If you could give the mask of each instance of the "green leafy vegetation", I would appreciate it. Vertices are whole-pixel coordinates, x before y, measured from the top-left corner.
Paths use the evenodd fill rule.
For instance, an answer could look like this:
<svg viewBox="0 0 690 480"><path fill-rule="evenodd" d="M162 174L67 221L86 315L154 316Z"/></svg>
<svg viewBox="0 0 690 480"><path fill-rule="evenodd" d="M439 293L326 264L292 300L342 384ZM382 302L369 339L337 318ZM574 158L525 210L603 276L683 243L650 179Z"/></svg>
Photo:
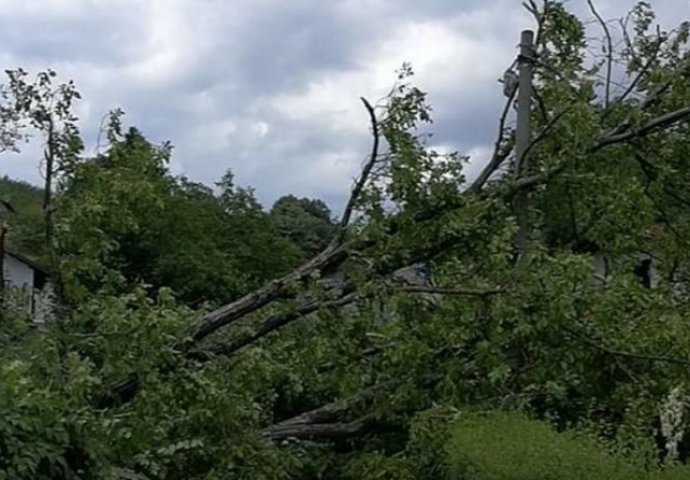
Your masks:
<svg viewBox="0 0 690 480"><path fill-rule="evenodd" d="M605 445L583 435L570 432L559 433L547 422L531 420L521 415L509 412L492 412L484 414L469 414L451 426L452 438L448 448L449 454L455 470L455 478L493 480L526 480L557 479L570 480L602 479L617 480L686 478L690 473L688 467L671 467L655 472L644 472L624 459L607 453Z"/></svg>
<svg viewBox="0 0 690 480"><path fill-rule="evenodd" d="M44 228L41 204L43 195L41 189L25 182L13 180L5 176L0 179L0 198L9 203L14 211L6 214L9 226L8 230L7 247L11 250L20 252L32 258L45 261L47 254L43 236Z"/></svg>
<svg viewBox="0 0 690 480"><path fill-rule="evenodd" d="M0 89L0 151L13 151L31 128L41 131L52 177L40 190L5 178L0 184L0 196L17 211L6 214L8 246L52 265L57 291L54 318L38 330L25 315L5 307L0 322L0 479L290 479L294 478L379 479L667 479L688 477L690 382L690 217L688 213L690 114L688 23L671 30L656 29L652 8L641 1L627 18L621 49L595 58L586 53L600 44L585 35L583 23L559 2L547 1L540 7L527 1L537 25L529 166L516 172L513 124L503 118L492 157L479 176L467 179L462 171L469 158L429 150L421 133L432 119L425 92L414 86L412 67L404 64L390 93L374 106L364 99L373 148L337 220L322 200L285 196L266 210L228 171L213 188L170 173L171 144L153 144L116 109L102 132L107 140L96 155L84 155L72 104L80 98L73 83L57 84L57 74L10 71L8 85ZM607 74L609 62L626 68L614 82ZM518 225L527 233L525 244L515 242Z"/></svg>

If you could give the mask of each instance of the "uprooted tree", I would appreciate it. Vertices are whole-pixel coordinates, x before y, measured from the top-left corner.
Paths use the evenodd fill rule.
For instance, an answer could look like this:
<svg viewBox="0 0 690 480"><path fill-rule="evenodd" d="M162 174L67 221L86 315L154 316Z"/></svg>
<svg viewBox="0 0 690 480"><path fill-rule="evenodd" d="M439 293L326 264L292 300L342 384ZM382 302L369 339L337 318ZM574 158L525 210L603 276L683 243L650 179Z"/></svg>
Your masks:
<svg viewBox="0 0 690 480"><path fill-rule="evenodd" d="M432 120L424 93L409 83L411 68L404 66L391 93L377 106L363 99L373 143L329 245L304 264L227 304L200 313L177 305L166 288L154 295L142 285L125 292L105 289L82 295L56 331L7 349L8 362L0 369L0 408L13 414L0 419L0 467L13 471L13 478L49 478L57 472L109 478L321 478L420 478L421 472L443 478L443 425L453 417L452 409L506 408L523 410L563 427L577 426L608 440L608 446L652 468L660 451L667 462L686 458L683 391L689 387L690 333L687 301L690 266L690 226L688 186L690 179L690 62L687 23L669 32L655 28L653 12L642 2L613 29L590 5L604 32L603 56L588 55L583 24L558 2L527 3L538 25L533 55L534 85L529 170L514 172L514 130L509 119L515 96L508 95L492 155L478 177L466 182L462 169L469 159L458 154L442 155L427 148L418 127ZM97 251L88 264L94 284L110 285L114 267L95 268L114 246L88 230L122 206L97 203L76 210L68 195L85 181L79 173L94 166L93 159L83 159L60 177L55 228L65 286L77 285L84 255ZM111 145L99 161L112 169L123 153L118 114L114 115L108 133ZM526 260L516 262L516 203L523 207L528 236ZM398 272L420 264L429 270L434 282L409 282ZM654 289L638 275L641 254L647 258L644 276L654 275ZM81 250L73 251L80 238L97 239ZM596 258L607 267L595 277L592 264ZM621 35L622 51L614 51L615 32ZM130 197L126 181L118 198ZM145 184L136 193L153 191Z"/></svg>

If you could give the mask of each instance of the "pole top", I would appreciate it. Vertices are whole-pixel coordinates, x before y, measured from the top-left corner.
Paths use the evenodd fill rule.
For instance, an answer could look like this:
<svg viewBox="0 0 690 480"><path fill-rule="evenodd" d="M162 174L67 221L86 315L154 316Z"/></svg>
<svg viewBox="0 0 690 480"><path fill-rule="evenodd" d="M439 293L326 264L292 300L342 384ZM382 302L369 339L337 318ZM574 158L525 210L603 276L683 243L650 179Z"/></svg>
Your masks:
<svg viewBox="0 0 690 480"><path fill-rule="evenodd" d="M524 45L532 45L534 41L534 31L529 29L528 29L521 31L521 44Z"/></svg>

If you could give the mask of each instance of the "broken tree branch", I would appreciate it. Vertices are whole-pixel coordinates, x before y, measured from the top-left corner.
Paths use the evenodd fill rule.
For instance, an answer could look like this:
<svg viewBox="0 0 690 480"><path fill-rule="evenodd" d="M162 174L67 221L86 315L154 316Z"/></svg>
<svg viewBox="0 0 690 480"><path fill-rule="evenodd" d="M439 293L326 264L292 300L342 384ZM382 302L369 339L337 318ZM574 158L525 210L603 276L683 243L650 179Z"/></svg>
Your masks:
<svg viewBox="0 0 690 480"><path fill-rule="evenodd" d="M347 254L342 245L333 243L322 252L294 271L256 290L233 302L223 306L203 316L194 322L190 330L189 338L184 347L187 349L221 328L241 319L278 299L283 299L295 296L292 292L294 285L303 282L315 272L340 263L346 258Z"/></svg>
<svg viewBox="0 0 690 480"><path fill-rule="evenodd" d="M367 182L373 167L377 160L380 141L380 132L374 108L365 98L361 97L361 100L369 115L372 130L373 140L370 156L362 169L360 176L353 188L350 196L343 213L340 223L341 230L345 229L349 223L357 202ZM341 235L344 233L341 231Z"/></svg>
<svg viewBox="0 0 690 480"><path fill-rule="evenodd" d="M372 418L369 414L350 422L334 422L337 418L370 401L378 394L391 389L400 384L402 380L396 379L376 384L346 398L338 400L264 428L260 433L263 437L278 440L291 437L299 439L334 438L349 436L358 433L371 422Z"/></svg>
<svg viewBox="0 0 690 480"><path fill-rule="evenodd" d="M197 320L191 328L190 339L185 347L186 349L216 331L281 298L291 297L290 287L305 280L314 273L334 264L340 264L347 256L343 244L346 228L349 224L355 208L378 157L378 153L380 142L380 132L374 109L366 99L360 98L370 117L373 138L371 154L364 166L358 180L354 186L340 222L340 229L324 251L291 273L274 281L236 301L221 307Z"/></svg>
<svg viewBox="0 0 690 480"><path fill-rule="evenodd" d="M337 299L321 303L317 301L312 300L304 304L292 311L271 316L264 320L253 332L246 336L227 344L219 345L210 351L214 354L219 355L232 356L245 347L255 342L273 332L303 317L322 309L335 308L340 308L357 300L357 293L351 292Z"/></svg>
<svg viewBox="0 0 690 480"><path fill-rule="evenodd" d="M350 437L361 433L367 427L373 423L374 417L369 415L350 422L318 423L311 423L280 426L276 425L261 432L261 436L274 441L290 439L303 440L330 440Z"/></svg>
<svg viewBox="0 0 690 480"><path fill-rule="evenodd" d="M411 378L398 377L369 387L346 398L338 400L267 427L260 431L261 436L276 441L290 438L301 439L335 439L359 434L377 422L376 416L370 413L350 421L342 421L340 417L350 414L356 409L362 409L371 404L377 395L389 392ZM431 386L438 381L439 375L430 374L424 376L418 380L422 386Z"/></svg>
<svg viewBox="0 0 690 480"><path fill-rule="evenodd" d="M380 393L391 389L399 385L403 381L400 379L396 379L375 384L345 398L340 399L317 408L282 421L267 428L268 429L280 426L295 425L311 423L321 423L329 421L346 412L369 401L375 396Z"/></svg>
<svg viewBox="0 0 690 480"><path fill-rule="evenodd" d="M610 134L601 138L590 150L590 154L607 146L618 143L622 143L635 138L641 138L657 130L668 128L690 116L690 107L685 107L675 111L662 115L653 119L642 126L636 129L618 133Z"/></svg>
<svg viewBox="0 0 690 480"><path fill-rule="evenodd" d="M263 322L251 335L224 347L217 352L224 355L231 355L257 340L299 318L320 308L317 303L304 305L293 312L270 317ZM589 153L593 153L604 147L646 135L654 130L666 128L690 115L690 106L654 119L636 130L602 138L590 149ZM512 183L509 190L510 194L514 194L518 192L544 183L562 171L566 167L562 165L548 171L528 177L521 178ZM545 137L549 129L567 112L567 109L554 117L542 134L535 139L534 143ZM355 294L349 294L353 297L345 297L332 301L331 306L343 305L354 300ZM232 318L242 318L255 309L246 312L232 313ZM208 335L204 334L196 338L203 338ZM327 303L321 306L327 309ZM230 322L225 321L220 327ZM226 315L226 319L231 317Z"/></svg>

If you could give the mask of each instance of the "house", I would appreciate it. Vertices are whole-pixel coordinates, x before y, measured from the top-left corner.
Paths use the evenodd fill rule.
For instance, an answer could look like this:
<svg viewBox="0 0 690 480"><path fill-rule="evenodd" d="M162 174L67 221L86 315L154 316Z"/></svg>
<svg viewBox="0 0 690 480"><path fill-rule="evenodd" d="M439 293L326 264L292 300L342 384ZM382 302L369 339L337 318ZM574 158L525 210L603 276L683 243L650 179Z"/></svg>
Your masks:
<svg viewBox="0 0 690 480"><path fill-rule="evenodd" d="M3 266L3 277L5 285L5 295L8 305L20 312L24 312L30 316L36 324L43 324L51 316L53 297L53 288L50 278L50 271L38 263L16 252L5 251Z"/></svg>

